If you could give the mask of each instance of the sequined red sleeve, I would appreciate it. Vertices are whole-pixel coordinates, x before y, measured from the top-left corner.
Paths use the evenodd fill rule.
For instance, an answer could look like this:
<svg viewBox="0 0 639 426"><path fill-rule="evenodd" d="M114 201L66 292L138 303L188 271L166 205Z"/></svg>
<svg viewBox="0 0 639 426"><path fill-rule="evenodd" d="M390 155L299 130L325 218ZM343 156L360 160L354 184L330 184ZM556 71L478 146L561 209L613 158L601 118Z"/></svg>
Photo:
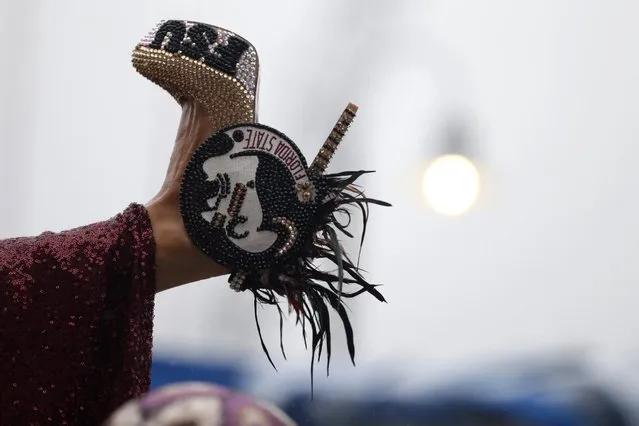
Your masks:
<svg viewBox="0 0 639 426"><path fill-rule="evenodd" d="M153 313L155 289L153 233L148 215L143 206L133 204L122 213L110 220L59 233L45 233L37 237L0 240L0 425L100 425L121 403L148 390L150 379Z"/></svg>

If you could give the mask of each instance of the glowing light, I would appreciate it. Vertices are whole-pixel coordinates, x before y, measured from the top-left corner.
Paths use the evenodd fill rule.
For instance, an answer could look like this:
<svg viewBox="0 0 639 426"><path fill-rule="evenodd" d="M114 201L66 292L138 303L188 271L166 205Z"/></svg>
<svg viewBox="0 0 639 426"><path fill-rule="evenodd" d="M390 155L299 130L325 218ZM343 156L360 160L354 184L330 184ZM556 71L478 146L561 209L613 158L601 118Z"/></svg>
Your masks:
<svg viewBox="0 0 639 426"><path fill-rule="evenodd" d="M427 202L435 212L443 215L452 216L460 215L470 210L477 200L480 189L480 176L478 170L471 160L461 155L449 154L437 158L426 169L423 176L423 192Z"/></svg>

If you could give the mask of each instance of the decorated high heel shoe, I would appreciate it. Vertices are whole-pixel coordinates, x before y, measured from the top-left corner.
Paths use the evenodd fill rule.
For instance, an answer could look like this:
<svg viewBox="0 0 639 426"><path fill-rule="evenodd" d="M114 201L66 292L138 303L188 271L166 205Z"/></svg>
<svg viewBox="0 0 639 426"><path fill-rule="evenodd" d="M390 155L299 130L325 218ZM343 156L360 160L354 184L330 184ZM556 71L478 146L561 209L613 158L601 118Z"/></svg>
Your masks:
<svg viewBox="0 0 639 426"><path fill-rule="evenodd" d="M136 70L142 75L166 90L180 103L185 98L193 99L205 106L215 129L239 123L248 123L256 121L256 117L259 65L256 50L248 41L230 31L214 26L196 22L176 20L167 20L159 23L135 48L132 57L132 62Z"/></svg>
<svg viewBox="0 0 639 426"><path fill-rule="evenodd" d="M361 212L365 234L370 204L389 206L386 202L366 197L356 185L357 179L368 172L363 170L327 174L326 170L356 115L357 107L350 103L340 116L310 165L294 142L282 132L256 121L255 109L258 85L258 60L256 51L250 43L233 33L210 25L181 21L164 21L134 50L133 63L139 72L165 89L177 100L190 97L206 106L217 131L202 143L191 158L181 182L180 207L184 225L191 240L202 252L231 271L229 282L232 289L239 292L248 291L254 295L254 313L262 347L269 360L273 363L262 337L257 314L258 304L273 305L280 315L280 331L284 312L279 303L285 301L301 326L310 330L313 363L324 348L329 368L331 351L331 332L328 307L336 310L343 322L350 356L354 363L355 353L353 332L343 300L367 293L380 301L386 301L377 288L363 277L355 261L344 250L339 238L354 237L349 230L352 214ZM323 270L316 265L319 260L333 262L335 271Z"/></svg>

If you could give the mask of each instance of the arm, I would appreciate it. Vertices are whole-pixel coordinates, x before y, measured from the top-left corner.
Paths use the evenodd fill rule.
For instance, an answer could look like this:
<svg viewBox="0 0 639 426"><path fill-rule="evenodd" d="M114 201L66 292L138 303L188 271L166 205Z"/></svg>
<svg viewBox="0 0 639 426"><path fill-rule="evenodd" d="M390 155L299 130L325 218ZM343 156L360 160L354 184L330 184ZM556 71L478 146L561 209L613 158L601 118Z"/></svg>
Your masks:
<svg viewBox="0 0 639 426"><path fill-rule="evenodd" d="M149 385L149 379L155 285L154 256L155 245L148 215L143 205L132 205L121 214L110 220L56 234L45 233L37 237L0 240L0 346L0 424L38 424L44 419L52 418L51 424L96 424L123 400L145 391Z"/></svg>
<svg viewBox="0 0 639 426"><path fill-rule="evenodd" d="M188 103L183 106L183 116L166 180L158 194L146 207L134 204L113 219L59 233L45 233L37 237L0 240L0 424L50 424L97 425L122 403L147 391L150 383L154 293L179 285L226 273L225 269L214 263L193 246L186 234L179 211L178 196L182 171L192 153L211 130L210 121L198 104Z"/></svg>

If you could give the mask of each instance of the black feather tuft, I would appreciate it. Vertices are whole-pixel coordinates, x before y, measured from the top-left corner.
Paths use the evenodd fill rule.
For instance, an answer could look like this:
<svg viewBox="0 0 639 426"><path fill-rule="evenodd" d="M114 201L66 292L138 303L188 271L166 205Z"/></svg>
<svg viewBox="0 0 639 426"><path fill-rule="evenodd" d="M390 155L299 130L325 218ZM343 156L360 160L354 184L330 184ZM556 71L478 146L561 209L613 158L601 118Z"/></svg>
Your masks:
<svg viewBox="0 0 639 426"><path fill-rule="evenodd" d="M297 323L301 323L303 337L306 345L307 323L311 333L311 386L313 382L314 363L320 360L323 350L326 355L327 376L330 370L331 352L331 334L329 306L338 313L343 325L351 361L355 365L355 352L354 333L343 299L349 299L367 292L383 303L385 299L374 284L367 283L358 265L369 215L369 205L391 206L386 202L366 197L354 184L357 179L371 171L354 171L312 177L313 182L317 190L316 200L318 207L310 232L305 236L304 246L297 256L275 266L268 272L266 282L265 275L255 272L248 274L242 287L253 292L255 299L255 317L262 347L270 363L275 366L263 341L257 314L257 304L276 305L280 316L280 347L285 358L284 346L282 341L283 315L277 296L286 298L291 312L295 313ZM353 239L353 234L347 229L352 223L352 209L361 213L363 226L357 262L353 262L345 252L338 238L338 233ZM318 260L327 260L334 264L335 272L322 271L315 264ZM342 223L337 217L346 217Z"/></svg>

